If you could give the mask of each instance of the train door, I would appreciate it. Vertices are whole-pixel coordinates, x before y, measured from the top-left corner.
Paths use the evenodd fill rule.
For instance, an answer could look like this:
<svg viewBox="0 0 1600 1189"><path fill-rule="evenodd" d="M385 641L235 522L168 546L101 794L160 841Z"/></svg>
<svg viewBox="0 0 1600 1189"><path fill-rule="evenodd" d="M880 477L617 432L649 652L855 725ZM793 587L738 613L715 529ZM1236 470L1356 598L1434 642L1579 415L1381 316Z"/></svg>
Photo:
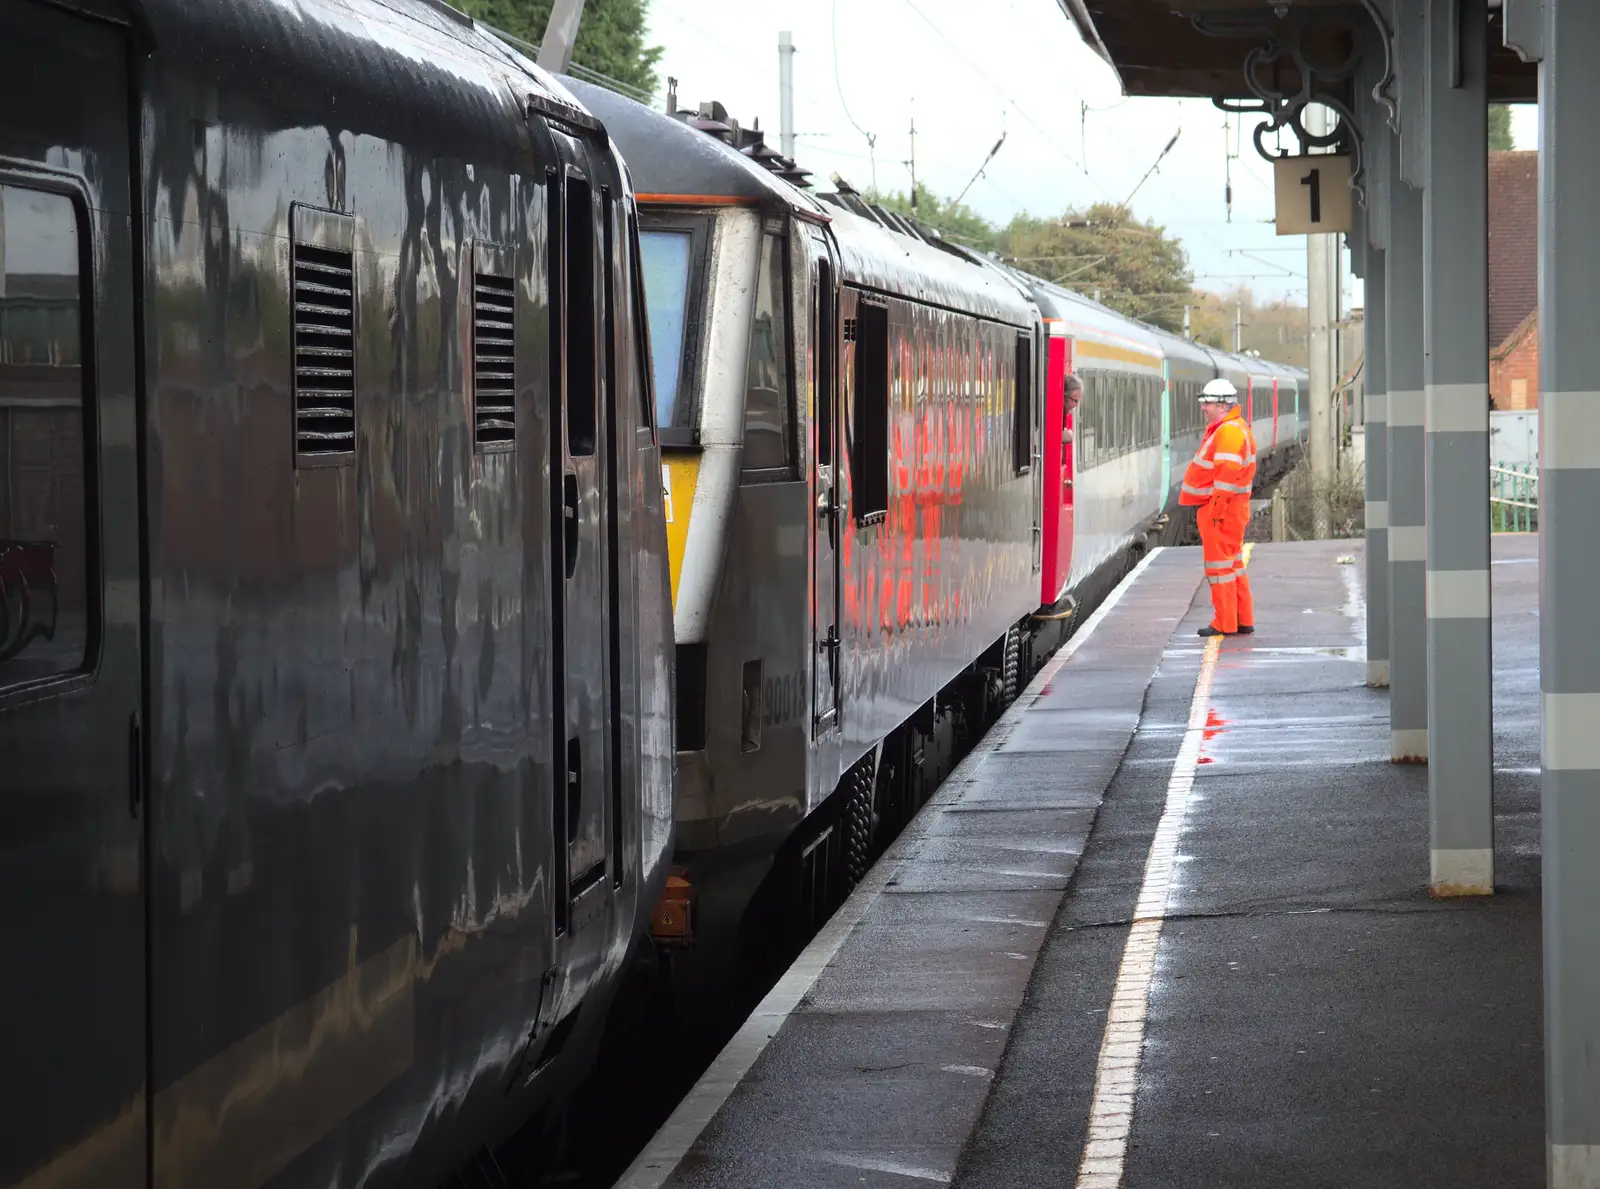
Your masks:
<svg viewBox="0 0 1600 1189"><path fill-rule="evenodd" d="M1274 378L1272 384L1272 446L1276 445L1278 433L1279 401L1280 386L1278 378Z"/></svg>
<svg viewBox="0 0 1600 1189"><path fill-rule="evenodd" d="M1164 357L1162 364L1162 382L1160 420L1161 448L1160 497L1164 504L1172 482L1171 451L1173 395L1170 357Z"/></svg>
<svg viewBox="0 0 1600 1189"><path fill-rule="evenodd" d="M140 287L134 270L127 31L52 5L24 0L0 5L0 192L0 751L6 769L0 783L0 951L7 955L0 1005L6 1023L0 1063L27 1087L10 1096L0 1140L0 1184L79 1184L118 1189L146 1185L147 1151L145 800L140 488L136 419L135 304Z"/></svg>
<svg viewBox="0 0 1600 1189"><path fill-rule="evenodd" d="M816 234L808 237L814 280L811 292L811 385L815 434L812 465L815 510L812 603L813 635L812 662L814 733L820 737L839 726L839 698L842 662L839 623L841 575L840 556L841 511L839 506L840 424L838 389L838 292L835 267L826 240Z"/></svg>
<svg viewBox="0 0 1600 1189"><path fill-rule="evenodd" d="M1063 435L1064 442L1059 474L1062 512L1062 526L1060 532L1061 551L1062 587L1070 580L1075 535L1075 493L1077 430L1078 414L1076 410L1065 416L1064 423L1067 433ZM1073 373L1075 365L1074 339L1065 336L1062 344L1064 373ZM1087 385L1079 400L1087 394Z"/></svg>
<svg viewBox="0 0 1600 1189"><path fill-rule="evenodd" d="M1073 521L1073 469L1072 416L1065 411L1065 379L1071 368L1071 342L1062 323L1056 320L1045 320L1046 370L1041 457L1043 562L1040 604L1048 607L1059 599L1070 577Z"/></svg>
<svg viewBox="0 0 1600 1189"><path fill-rule="evenodd" d="M582 944L584 928L607 904L611 782L617 778L609 748L611 659L620 645L611 570L619 563L608 490L617 477L605 408L610 345L605 340L606 267L601 257L616 198L589 167L586 147L559 131L551 130L561 165L550 179L549 270L552 319L549 466L551 520L553 727L555 785L553 792L554 871L552 901L556 933Z"/></svg>

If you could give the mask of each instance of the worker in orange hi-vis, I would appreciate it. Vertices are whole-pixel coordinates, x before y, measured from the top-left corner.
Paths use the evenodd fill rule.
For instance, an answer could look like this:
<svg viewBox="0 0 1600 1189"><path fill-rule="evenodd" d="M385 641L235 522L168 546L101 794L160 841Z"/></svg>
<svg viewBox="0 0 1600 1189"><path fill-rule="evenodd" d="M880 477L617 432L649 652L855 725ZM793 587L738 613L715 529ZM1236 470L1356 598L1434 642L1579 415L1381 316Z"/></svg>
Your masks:
<svg viewBox="0 0 1600 1189"><path fill-rule="evenodd" d="M1180 504L1196 507L1206 577L1209 584L1214 612L1211 623L1197 633L1203 637L1254 633L1253 601L1243 564L1243 536L1250 517L1249 503L1255 472L1255 444L1251 430L1239 407L1236 387L1224 378L1209 381L1199 397L1208 427L1200 446L1189 464L1180 491Z"/></svg>

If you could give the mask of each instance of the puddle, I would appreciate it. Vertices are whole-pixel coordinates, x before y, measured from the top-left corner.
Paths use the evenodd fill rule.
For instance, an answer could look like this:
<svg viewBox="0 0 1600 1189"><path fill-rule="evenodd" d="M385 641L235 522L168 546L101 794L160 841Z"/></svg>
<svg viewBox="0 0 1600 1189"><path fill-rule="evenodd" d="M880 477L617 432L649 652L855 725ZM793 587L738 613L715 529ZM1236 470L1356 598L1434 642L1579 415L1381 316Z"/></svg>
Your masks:
<svg viewBox="0 0 1600 1189"><path fill-rule="evenodd" d="M1248 650L1253 654L1279 654L1284 655L1327 656L1339 659L1356 660L1366 660L1366 645L1352 645L1350 646L1276 646L1254 647Z"/></svg>

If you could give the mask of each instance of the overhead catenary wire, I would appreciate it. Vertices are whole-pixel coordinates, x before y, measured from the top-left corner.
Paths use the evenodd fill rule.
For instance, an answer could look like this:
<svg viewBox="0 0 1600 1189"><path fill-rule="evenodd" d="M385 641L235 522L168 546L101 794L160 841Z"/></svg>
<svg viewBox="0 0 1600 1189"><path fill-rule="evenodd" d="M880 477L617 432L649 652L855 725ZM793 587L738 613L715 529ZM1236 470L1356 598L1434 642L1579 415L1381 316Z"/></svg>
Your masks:
<svg viewBox="0 0 1600 1189"><path fill-rule="evenodd" d="M837 31L837 16L838 0L832 0L831 15L831 48L836 87L841 107L848 121L867 140L871 170L873 191L877 190L875 155L876 136L861 126L850 111L843 92L839 61Z"/></svg>
<svg viewBox="0 0 1600 1189"><path fill-rule="evenodd" d="M978 67L956 43L911 0L904 0L905 5L922 21L981 79L1003 99L1042 139L1053 151L1081 173L1094 186L1109 197L1102 183L1090 173L1081 162L1062 149L1056 139L1049 133L1003 88Z"/></svg>

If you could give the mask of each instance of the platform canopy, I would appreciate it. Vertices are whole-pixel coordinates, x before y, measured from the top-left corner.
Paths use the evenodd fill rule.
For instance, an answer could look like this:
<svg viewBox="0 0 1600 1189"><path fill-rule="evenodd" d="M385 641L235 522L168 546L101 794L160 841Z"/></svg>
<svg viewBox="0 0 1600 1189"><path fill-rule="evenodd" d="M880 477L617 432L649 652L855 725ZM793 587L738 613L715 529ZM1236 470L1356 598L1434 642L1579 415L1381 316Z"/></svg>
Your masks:
<svg viewBox="0 0 1600 1189"><path fill-rule="evenodd" d="M1113 66L1127 95L1243 98L1249 95L1243 72L1245 55L1274 37L1303 49L1321 71L1349 60L1357 51L1358 41L1388 12L1388 0L1349 3L1336 0L1066 0L1058 0L1088 45ZM1498 6L1491 6L1489 97L1491 102L1535 102L1537 95L1537 69L1503 46ZM1293 54L1282 54L1267 68L1276 71L1273 89L1297 89L1299 72Z"/></svg>

